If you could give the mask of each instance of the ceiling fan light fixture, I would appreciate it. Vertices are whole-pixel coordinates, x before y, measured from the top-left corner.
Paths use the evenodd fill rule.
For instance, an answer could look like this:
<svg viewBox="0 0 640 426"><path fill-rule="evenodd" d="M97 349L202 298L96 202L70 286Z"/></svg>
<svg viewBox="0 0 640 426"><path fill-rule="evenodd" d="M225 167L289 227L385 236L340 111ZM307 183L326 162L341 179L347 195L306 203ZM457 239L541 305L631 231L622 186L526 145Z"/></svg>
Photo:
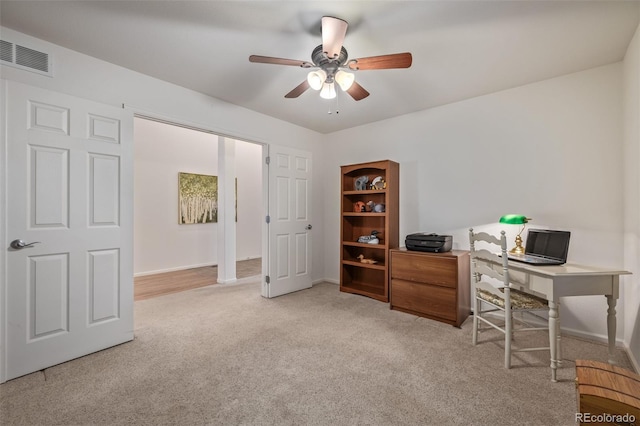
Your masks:
<svg viewBox="0 0 640 426"><path fill-rule="evenodd" d="M343 91L347 91L351 87L355 80L355 75L352 73L350 73L340 70L335 74L335 80Z"/></svg>
<svg viewBox="0 0 640 426"><path fill-rule="evenodd" d="M249 55L249 61L253 63L259 63L292 66L308 69L306 79L283 97L288 99L297 98L310 88L320 92L320 96L325 99L333 99L337 97L336 84L354 100L359 101L369 96L369 92L356 81L353 73L342 71L375 70L409 68L412 64L412 56L410 52L399 53L349 59L349 54L343 44L348 26L346 21L337 17L323 16L321 26L322 43L314 48L311 54L311 62L282 58L258 55Z"/></svg>
<svg viewBox="0 0 640 426"><path fill-rule="evenodd" d="M324 87L325 81L327 76L325 71L321 69L309 72L307 78L310 87L315 90L319 90Z"/></svg>
<svg viewBox="0 0 640 426"><path fill-rule="evenodd" d="M336 97L335 83L324 83L324 84L320 93L320 97L326 99L332 99Z"/></svg>

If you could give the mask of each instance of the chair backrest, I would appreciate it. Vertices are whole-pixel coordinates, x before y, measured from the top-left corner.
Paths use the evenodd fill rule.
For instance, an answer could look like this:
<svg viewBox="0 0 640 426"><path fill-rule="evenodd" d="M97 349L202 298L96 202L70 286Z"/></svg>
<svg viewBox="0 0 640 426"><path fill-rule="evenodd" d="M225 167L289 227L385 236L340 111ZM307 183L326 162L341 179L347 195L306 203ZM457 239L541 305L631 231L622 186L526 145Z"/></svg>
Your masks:
<svg viewBox="0 0 640 426"><path fill-rule="evenodd" d="M487 233L483 232L474 233L473 228L469 229L471 273L474 283L476 287L490 292L508 301L510 298L510 280L505 231L501 231L499 238ZM499 281L495 285L488 282L483 279L485 275ZM482 244L477 246L478 241Z"/></svg>

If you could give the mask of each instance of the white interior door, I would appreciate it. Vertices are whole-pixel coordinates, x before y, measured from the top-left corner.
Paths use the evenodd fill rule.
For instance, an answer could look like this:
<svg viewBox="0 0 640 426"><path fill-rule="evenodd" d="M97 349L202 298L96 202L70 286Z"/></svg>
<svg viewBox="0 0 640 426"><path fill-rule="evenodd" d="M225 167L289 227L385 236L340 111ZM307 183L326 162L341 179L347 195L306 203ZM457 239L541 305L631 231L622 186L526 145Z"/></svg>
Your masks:
<svg viewBox="0 0 640 426"><path fill-rule="evenodd" d="M7 214L5 326L6 343L4 356L7 380L85 355L133 339L133 310L132 229L133 115L123 109L12 82L5 82L7 97L6 119L7 175ZM15 240L33 244L22 248Z"/></svg>
<svg viewBox="0 0 640 426"><path fill-rule="evenodd" d="M311 287L311 259L312 223L310 203L311 199L311 153L286 147L271 145L269 151L269 192L268 259L268 280L266 297L274 297Z"/></svg>

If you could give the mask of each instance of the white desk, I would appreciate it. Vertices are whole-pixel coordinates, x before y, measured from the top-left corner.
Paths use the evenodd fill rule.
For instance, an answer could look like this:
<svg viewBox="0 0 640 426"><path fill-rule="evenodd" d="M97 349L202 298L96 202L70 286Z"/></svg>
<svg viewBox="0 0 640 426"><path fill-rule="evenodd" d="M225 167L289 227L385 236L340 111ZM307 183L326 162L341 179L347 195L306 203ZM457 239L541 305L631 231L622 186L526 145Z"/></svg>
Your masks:
<svg viewBox="0 0 640 426"><path fill-rule="evenodd" d="M608 305L607 318L607 327L609 350L609 363L614 363L613 358L615 348L616 332L616 303L619 296L619 276L631 273L627 271L567 263L560 266L535 266L515 261L509 261L510 275L521 275L517 278L524 283L522 290L545 297L549 302L549 332L552 381L556 381L556 373L558 362L559 316L558 307L560 298L565 296L602 295L606 296Z"/></svg>

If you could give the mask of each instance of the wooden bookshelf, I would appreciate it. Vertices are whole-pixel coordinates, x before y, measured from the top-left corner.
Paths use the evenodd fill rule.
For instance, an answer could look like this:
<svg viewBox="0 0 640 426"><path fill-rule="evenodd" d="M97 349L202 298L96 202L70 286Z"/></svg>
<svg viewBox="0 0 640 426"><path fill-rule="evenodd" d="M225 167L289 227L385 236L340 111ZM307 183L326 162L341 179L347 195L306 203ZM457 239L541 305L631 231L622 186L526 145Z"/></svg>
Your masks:
<svg viewBox="0 0 640 426"><path fill-rule="evenodd" d="M389 160L341 166L341 172L341 264L340 291L364 295L385 302L389 302L389 249L398 247L399 239L399 217L398 213L399 199L399 164ZM384 204L385 208L383 212L367 211L353 211L357 202L365 203ZM373 230L378 231L379 244L358 243L359 236L371 235ZM363 176L369 177L366 189L355 190L356 180ZM373 189L370 185L377 177L381 177L387 185L383 188ZM366 259L376 260L375 264L363 263L357 258L361 254Z"/></svg>

